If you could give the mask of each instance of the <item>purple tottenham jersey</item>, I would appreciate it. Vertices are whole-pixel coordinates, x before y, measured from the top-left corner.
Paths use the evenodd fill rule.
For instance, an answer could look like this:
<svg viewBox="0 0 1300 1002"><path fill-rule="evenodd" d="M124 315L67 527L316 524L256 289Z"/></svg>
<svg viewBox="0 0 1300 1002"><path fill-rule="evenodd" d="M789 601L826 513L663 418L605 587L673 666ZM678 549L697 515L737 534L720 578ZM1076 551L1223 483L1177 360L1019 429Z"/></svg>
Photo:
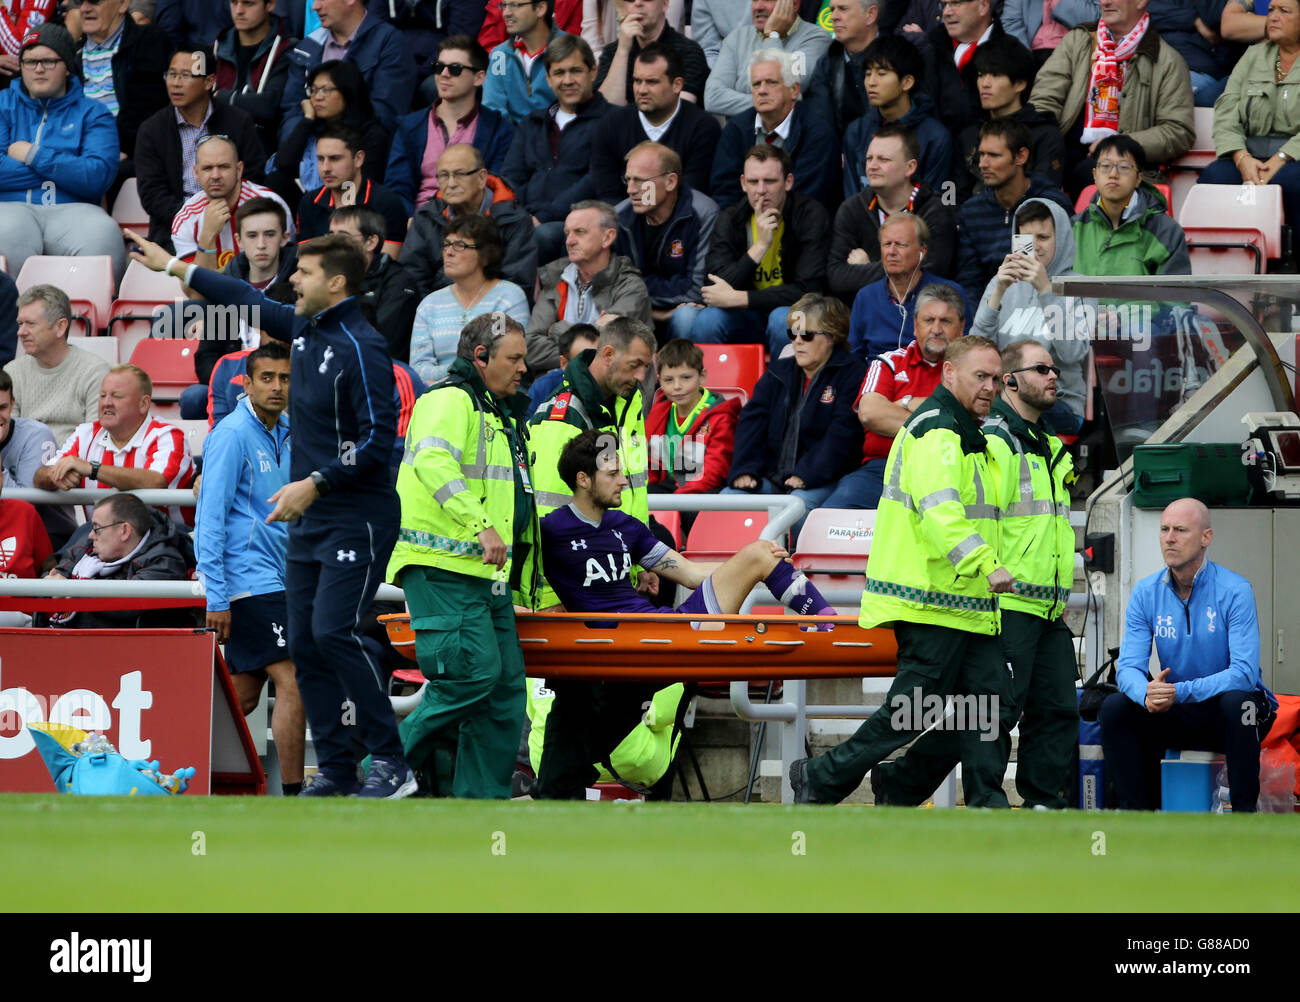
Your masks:
<svg viewBox="0 0 1300 1002"><path fill-rule="evenodd" d="M659 613L664 611L637 593L630 579L631 569L637 565L649 570L665 557L670 548L654 537L645 524L618 510L607 510L599 525L594 525L571 505L555 510L541 520L544 575L568 612L588 612Z"/></svg>

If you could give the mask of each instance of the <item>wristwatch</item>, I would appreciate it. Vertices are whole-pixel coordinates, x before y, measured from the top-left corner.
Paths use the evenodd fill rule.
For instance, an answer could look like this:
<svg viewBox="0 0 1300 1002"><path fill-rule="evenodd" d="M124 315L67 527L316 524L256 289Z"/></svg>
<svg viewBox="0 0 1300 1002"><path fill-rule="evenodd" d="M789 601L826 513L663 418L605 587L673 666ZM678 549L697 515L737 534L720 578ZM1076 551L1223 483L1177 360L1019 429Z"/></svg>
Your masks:
<svg viewBox="0 0 1300 1002"><path fill-rule="evenodd" d="M906 395L900 399L900 405L905 409L909 411L911 410L910 406L912 399L912 395Z"/></svg>
<svg viewBox="0 0 1300 1002"><path fill-rule="evenodd" d="M310 476L316 488L318 495L323 497L329 493L330 489L330 484L320 471L313 471Z"/></svg>
<svg viewBox="0 0 1300 1002"><path fill-rule="evenodd" d="M101 461L94 461L90 463L90 470L89 479L97 480L101 465Z"/></svg>
<svg viewBox="0 0 1300 1002"><path fill-rule="evenodd" d="M1288 162L1292 159L1288 154L1281 150L1279 150L1276 155L1284 162Z"/></svg>

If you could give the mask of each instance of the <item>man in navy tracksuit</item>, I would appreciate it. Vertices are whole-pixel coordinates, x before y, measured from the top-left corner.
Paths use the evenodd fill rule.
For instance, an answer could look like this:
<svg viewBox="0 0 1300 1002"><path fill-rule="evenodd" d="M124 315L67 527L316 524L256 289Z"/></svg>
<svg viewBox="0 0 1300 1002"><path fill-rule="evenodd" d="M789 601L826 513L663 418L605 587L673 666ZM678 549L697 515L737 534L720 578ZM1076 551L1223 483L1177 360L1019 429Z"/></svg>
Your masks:
<svg viewBox="0 0 1300 1002"><path fill-rule="evenodd" d="M1205 558L1213 533L1207 508L1197 500L1186 497L1169 505L1162 514L1159 539L1166 568L1141 580L1132 590L1115 678L1120 691L1107 696L1099 715L1107 774L1114 777L1119 809L1155 809L1161 797L1160 762L1166 748L1225 752L1233 813L1255 812L1259 793L1259 750L1278 703L1262 682L1256 599L1249 580ZM1153 678L1148 669L1153 639L1160 665Z"/></svg>
<svg viewBox="0 0 1300 1002"><path fill-rule="evenodd" d="M266 522L273 508L269 499L290 481L290 432L286 415L292 366L288 347L272 340L240 360L243 365L242 393L227 420L221 420L204 441L204 476L195 517L195 546L198 571L206 592L206 624L225 645L225 659L245 716L257 706L268 676L275 682L276 696L272 724L284 795L295 795L302 790L305 720L294 667L288 652L285 570L288 529L282 522Z"/></svg>
<svg viewBox="0 0 1300 1002"><path fill-rule="evenodd" d="M299 294L294 308L274 302L242 282L168 258L166 251L129 231L126 237L142 249L132 256L152 269L177 275L210 302L259 309L254 326L291 345L292 384L290 420L294 436L290 483L275 493L271 521L291 521L286 582L290 649L319 764L318 774L302 795L337 796L358 792L346 726L353 722L373 761L359 795L395 799L413 794L417 781L403 757L392 708L383 689L379 647L361 634L359 622L374 598L399 530L399 503L388 472L397 428L393 371L384 339L364 320L356 300L368 263L354 240L343 234L329 234L299 246L299 268L290 279Z"/></svg>

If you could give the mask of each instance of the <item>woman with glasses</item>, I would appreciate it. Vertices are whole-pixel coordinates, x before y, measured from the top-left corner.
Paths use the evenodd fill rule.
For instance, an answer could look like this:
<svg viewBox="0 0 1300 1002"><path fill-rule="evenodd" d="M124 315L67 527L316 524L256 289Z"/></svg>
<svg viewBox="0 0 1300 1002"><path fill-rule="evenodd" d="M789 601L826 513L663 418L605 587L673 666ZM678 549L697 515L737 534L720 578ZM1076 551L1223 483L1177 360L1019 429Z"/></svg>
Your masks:
<svg viewBox="0 0 1300 1002"><path fill-rule="evenodd" d="M453 283L425 297L418 306L411 337L410 365L426 383L432 384L445 377L455 357L462 330L471 319L488 313L499 313L524 325L530 321L526 295L518 285L500 278L504 249L498 225L487 216L472 215L458 218L446 226L441 244L444 273Z"/></svg>
<svg viewBox="0 0 1300 1002"><path fill-rule="evenodd" d="M341 122L356 128L362 135L362 147L366 155L363 171L366 179L382 184L391 140L388 130L378 121L365 81L355 64L347 60L331 60L322 63L309 73L302 102L303 117L286 137L268 165L267 183L292 206L296 206L303 192L320 188L322 184L316 162L316 139L327 124Z"/></svg>
<svg viewBox="0 0 1300 1002"><path fill-rule="evenodd" d="M1222 94L1215 103L1214 140L1218 159L1202 170L1199 183L1228 184L1276 184L1282 187L1285 219L1293 223L1300 218L1300 167L1295 162L1300 156L1300 66L1296 66L1300 50L1300 0L1271 0L1265 21L1265 39L1249 47L1235 67Z"/></svg>
<svg viewBox="0 0 1300 1002"><path fill-rule="evenodd" d="M836 298L811 293L797 300L789 310L787 332L794 354L774 360L755 387L753 398L742 408L736 429L734 452L725 493L793 494L801 498L810 512L832 494L840 479L857 468L862 458L864 433L853 404L866 374L866 362L848 351L849 310ZM796 539L802 520L792 530Z"/></svg>

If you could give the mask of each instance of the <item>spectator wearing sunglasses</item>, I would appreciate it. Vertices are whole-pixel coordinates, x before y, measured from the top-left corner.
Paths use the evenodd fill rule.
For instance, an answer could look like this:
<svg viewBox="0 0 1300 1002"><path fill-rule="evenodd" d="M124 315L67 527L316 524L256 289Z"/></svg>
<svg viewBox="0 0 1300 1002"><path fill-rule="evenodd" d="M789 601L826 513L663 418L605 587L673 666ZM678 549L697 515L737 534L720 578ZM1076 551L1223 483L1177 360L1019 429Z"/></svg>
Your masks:
<svg viewBox="0 0 1300 1002"><path fill-rule="evenodd" d="M866 372L866 362L847 351L848 311L836 298L812 293L799 298L789 310L788 339L793 343L793 354L774 361L755 386L753 398L742 408L736 428L734 452L725 493L793 494L803 500L808 510L821 506L834 491L840 480L857 466L862 453L863 430L854 409L854 401ZM796 538L802 522L792 530Z"/></svg>
<svg viewBox="0 0 1300 1002"><path fill-rule="evenodd" d="M216 77L215 58L205 50L180 49L172 54L165 77L170 105L151 115L140 127L135 154L139 197L150 218L149 239L170 247L172 223L188 199L202 192L196 169L198 145L206 136L228 136L238 150L245 178L261 181L265 166L265 155L252 118L245 112L213 99Z"/></svg>
<svg viewBox="0 0 1300 1002"><path fill-rule="evenodd" d="M1070 218L1056 202L1034 197L1025 201L1016 212L1013 230L1017 236L1032 236L1034 249L1028 253L1018 249L1015 235L1012 239L1012 247L983 293L971 332L994 340L1002 351L1014 342L1029 337L1047 349L1059 373L1058 395L1043 417L1057 433L1076 434L1084 418L1086 399L1086 367L1090 349L1088 317L1089 310L1083 300L1055 295L1050 291L1052 278L1074 274L1075 242Z"/></svg>
<svg viewBox="0 0 1300 1002"><path fill-rule="evenodd" d="M397 122L384 181L407 205L408 216L438 194L437 160L449 145L470 144L479 150L490 173L500 173L514 134L514 125L497 112L482 105L482 90L488 64L487 52L473 38L457 34L441 42L431 75L420 93L433 89L430 107L403 115Z"/></svg>

